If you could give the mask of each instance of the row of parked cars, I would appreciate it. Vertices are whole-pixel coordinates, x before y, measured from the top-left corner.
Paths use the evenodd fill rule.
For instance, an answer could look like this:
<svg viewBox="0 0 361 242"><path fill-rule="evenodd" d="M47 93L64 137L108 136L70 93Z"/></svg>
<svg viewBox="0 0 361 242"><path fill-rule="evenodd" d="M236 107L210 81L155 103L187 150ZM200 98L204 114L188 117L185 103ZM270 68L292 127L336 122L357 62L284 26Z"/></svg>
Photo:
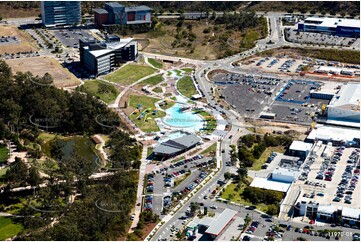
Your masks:
<svg viewBox="0 0 361 242"><path fill-rule="evenodd" d="M326 157L320 168L320 170L317 174L316 179L324 180L328 181L332 181L332 178L334 174L336 167L336 165L340 159L343 153L343 150L346 148L343 146L339 146L335 151L331 159L327 157Z"/></svg>
<svg viewBox="0 0 361 242"><path fill-rule="evenodd" d="M192 190L206 177L208 173L203 171L202 171L198 177L199 178L197 178L191 183L184 188L182 192L184 194L186 194Z"/></svg>
<svg viewBox="0 0 361 242"><path fill-rule="evenodd" d="M147 192L153 192L154 190L154 175L152 174L148 174L147 177Z"/></svg>
<svg viewBox="0 0 361 242"><path fill-rule="evenodd" d="M257 221L252 221L251 225L250 225L246 231L247 234L253 234L255 232L259 225L259 222Z"/></svg>
<svg viewBox="0 0 361 242"><path fill-rule="evenodd" d="M168 195L164 197L163 200L163 207L165 208L169 208L172 204L171 196Z"/></svg>
<svg viewBox="0 0 361 242"><path fill-rule="evenodd" d="M145 198L144 208L146 211L150 211L152 210L152 206L153 196L151 195L146 195Z"/></svg>
<svg viewBox="0 0 361 242"><path fill-rule="evenodd" d="M289 71L288 69L292 66L293 66L296 61L293 59L289 59L287 60L283 63L279 69L282 71L286 71L290 72Z"/></svg>
<svg viewBox="0 0 361 242"><path fill-rule="evenodd" d="M203 156L201 155L197 155L195 156L194 156L191 158L180 161L170 165L170 168L173 168L181 166L193 161L195 161L203 158Z"/></svg>

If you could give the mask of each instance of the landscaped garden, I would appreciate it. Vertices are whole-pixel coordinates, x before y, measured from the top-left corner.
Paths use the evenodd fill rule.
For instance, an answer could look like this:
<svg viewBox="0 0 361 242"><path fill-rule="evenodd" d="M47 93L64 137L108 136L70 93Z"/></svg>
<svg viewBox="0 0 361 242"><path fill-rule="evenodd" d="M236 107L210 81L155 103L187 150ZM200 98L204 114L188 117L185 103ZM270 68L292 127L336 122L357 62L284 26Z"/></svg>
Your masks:
<svg viewBox="0 0 361 242"><path fill-rule="evenodd" d="M183 76L177 83L177 90L183 95L189 98L191 98L193 95L198 94L196 89L193 83L193 81L191 77L189 76Z"/></svg>
<svg viewBox="0 0 361 242"><path fill-rule="evenodd" d="M156 102L160 101L160 99L144 96L130 95L129 107L130 106L136 109L129 116L132 121L144 132L150 132L159 131L159 128L154 118L161 118L165 116L165 112L156 109L155 104ZM168 102L162 107L166 109L172 106L175 102Z"/></svg>
<svg viewBox="0 0 361 242"><path fill-rule="evenodd" d="M8 148L4 145L0 145L0 164L2 163L6 163L9 156L9 152Z"/></svg>
<svg viewBox="0 0 361 242"><path fill-rule="evenodd" d="M150 77L143 81L138 84L142 86L148 85L150 85L154 86L158 84L163 81L162 75L160 75L162 74Z"/></svg>

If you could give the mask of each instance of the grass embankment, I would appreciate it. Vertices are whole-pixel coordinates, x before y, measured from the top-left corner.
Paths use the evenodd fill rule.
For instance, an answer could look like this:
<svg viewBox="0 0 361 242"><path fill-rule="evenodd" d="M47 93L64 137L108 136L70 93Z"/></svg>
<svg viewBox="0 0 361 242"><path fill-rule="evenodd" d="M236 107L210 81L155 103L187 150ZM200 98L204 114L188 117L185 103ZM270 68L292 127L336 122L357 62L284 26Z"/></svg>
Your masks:
<svg viewBox="0 0 361 242"><path fill-rule="evenodd" d="M158 84L163 81L162 75L161 74L159 75L153 76L139 83L139 85L143 86L150 85L154 86Z"/></svg>
<svg viewBox="0 0 361 242"><path fill-rule="evenodd" d="M4 240L12 237L18 234L19 232L23 230L23 226L19 223L17 223L14 219L6 217L0 217L0 240L4 241Z"/></svg>
<svg viewBox="0 0 361 242"><path fill-rule="evenodd" d="M181 70L185 72L186 73L191 74L193 70L192 68L182 68Z"/></svg>
<svg viewBox="0 0 361 242"><path fill-rule="evenodd" d="M0 146L0 164L2 163L6 163L8 158L9 158L9 151L7 147L5 146Z"/></svg>
<svg viewBox="0 0 361 242"><path fill-rule="evenodd" d="M189 76L183 76L177 83L177 88L180 93L185 96L189 98L191 98L193 95L198 94L196 89L194 85L191 77Z"/></svg>
<svg viewBox="0 0 361 242"><path fill-rule="evenodd" d="M142 131L146 132L150 132L159 131L159 127L156 123L155 118L161 118L165 116L165 112L158 110L154 112L155 108L156 110L155 103L159 101L160 99L145 96L141 96L131 95L130 97L129 106L130 106L136 109L138 108L138 105L141 105L141 109L140 112L133 112L133 113L129 115L129 117ZM169 102L164 108L168 108L172 106L175 102ZM144 112L142 116L141 115L142 112Z"/></svg>
<svg viewBox="0 0 361 242"><path fill-rule="evenodd" d="M163 64L152 58L148 58L148 60L149 64L150 64L155 67L160 69L161 68L163 67Z"/></svg>
<svg viewBox="0 0 361 242"><path fill-rule="evenodd" d="M217 125L217 121L216 120L212 115L205 111L198 111L197 113L201 115L204 119L206 122L206 127L204 129L206 133L212 133L215 129Z"/></svg>
<svg viewBox="0 0 361 242"><path fill-rule="evenodd" d="M206 149L200 153L202 155L207 156L205 155L215 156L217 147L217 142L214 143Z"/></svg>
<svg viewBox="0 0 361 242"><path fill-rule="evenodd" d="M83 85L79 87L78 88L79 91L87 93L103 101L108 104L113 102L119 94L120 93L117 89L117 88L110 84L99 80L89 80L84 82L84 85Z"/></svg>
<svg viewBox="0 0 361 242"><path fill-rule="evenodd" d="M152 68L152 67L134 64L130 64L112 73L105 76L105 80L106 79L110 81L120 83L126 85L130 85L135 82L144 77L152 74L155 73L156 69Z"/></svg>

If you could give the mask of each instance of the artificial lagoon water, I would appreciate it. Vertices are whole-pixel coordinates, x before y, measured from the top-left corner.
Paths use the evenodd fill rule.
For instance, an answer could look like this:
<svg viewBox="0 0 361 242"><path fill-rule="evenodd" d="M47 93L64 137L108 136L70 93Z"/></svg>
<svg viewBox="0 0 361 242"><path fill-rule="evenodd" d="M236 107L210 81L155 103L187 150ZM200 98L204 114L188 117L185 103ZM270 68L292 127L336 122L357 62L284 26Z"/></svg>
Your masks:
<svg viewBox="0 0 361 242"><path fill-rule="evenodd" d="M166 115L167 116L163 118L163 122L167 125L172 127L179 128L190 131L198 131L202 129L204 124L203 119L203 118L189 110L183 111L181 111L181 108L188 106L187 101L188 100L180 96L177 96L177 103L175 104L170 108L166 110L165 109Z"/></svg>

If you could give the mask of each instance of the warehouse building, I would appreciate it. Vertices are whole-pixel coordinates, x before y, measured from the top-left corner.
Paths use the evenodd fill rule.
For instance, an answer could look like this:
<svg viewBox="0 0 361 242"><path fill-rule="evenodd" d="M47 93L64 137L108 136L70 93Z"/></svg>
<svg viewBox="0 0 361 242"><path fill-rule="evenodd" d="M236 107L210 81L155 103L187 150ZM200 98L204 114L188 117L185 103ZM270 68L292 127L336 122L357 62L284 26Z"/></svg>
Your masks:
<svg viewBox="0 0 361 242"><path fill-rule="evenodd" d="M333 97L327 107L327 114L328 120L332 120L339 121L346 123L360 123L360 83L348 83L342 87L338 94Z"/></svg>
<svg viewBox="0 0 361 242"><path fill-rule="evenodd" d="M41 10L42 24L47 27L61 26L81 24L81 1L41 1Z"/></svg>
<svg viewBox="0 0 361 242"><path fill-rule="evenodd" d="M330 126L319 124L317 124L314 128L309 134L306 139L307 142L315 142L316 140L321 141L326 144L326 143L330 142L334 145L345 145L355 146L355 147L360 145L360 129L347 128L341 127Z"/></svg>
<svg viewBox="0 0 361 242"><path fill-rule="evenodd" d="M304 141L293 141L290 147L289 148L289 152L291 156L294 156L299 157L303 159L306 158L310 151L312 147L312 144L303 142Z"/></svg>
<svg viewBox="0 0 361 242"><path fill-rule="evenodd" d="M360 37L360 20L351 19L331 18L308 17L302 23L298 23L298 30L306 32L316 32L323 33L332 34L340 36L353 37Z"/></svg>
<svg viewBox="0 0 361 242"><path fill-rule="evenodd" d="M164 142L159 145L153 150L153 154L156 158L161 159L168 159L168 158L176 156L184 152L193 148L199 144L200 144L201 138L193 134L189 134L191 135L187 135L177 138L168 140Z"/></svg>
<svg viewBox="0 0 361 242"><path fill-rule="evenodd" d="M216 237L221 233L224 229L232 220L236 215L237 213L237 211L229 209L225 209L217 218L217 219L212 222L205 232L205 233L210 235L215 238Z"/></svg>
<svg viewBox="0 0 361 242"><path fill-rule="evenodd" d="M142 6L126 7L116 2L105 3L104 8L94 9L94 22L97 27L104 27L116 25L121 25L142 24L151 24L151 13L152 9L146 6Z"/></svg>
<svg viewBox="0 0 361 242"><path fill-rule="evenodd" d="M106 42L100 42L94 39L90 39L84 38L79 40L79 44L80 60L81 64L91 73L95 75L105 74L109 72L120 63L122 63L135 60L138 54L137 46L137 42L130 38L125 39L121 39L118 37L108 37Z"/></svg>

